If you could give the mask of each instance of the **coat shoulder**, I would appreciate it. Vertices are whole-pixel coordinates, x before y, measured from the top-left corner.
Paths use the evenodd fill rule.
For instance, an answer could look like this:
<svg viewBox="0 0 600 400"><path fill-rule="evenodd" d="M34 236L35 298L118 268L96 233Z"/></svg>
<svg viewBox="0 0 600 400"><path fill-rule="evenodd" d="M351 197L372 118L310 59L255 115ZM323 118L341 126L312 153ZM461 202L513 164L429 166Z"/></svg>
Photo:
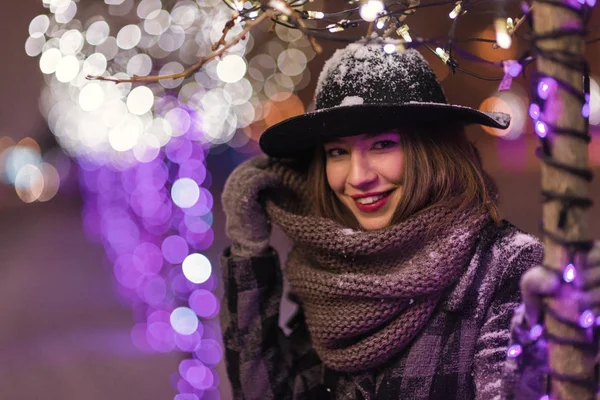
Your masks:
<svg viewBox="0 0 600 400"><path fill-rule="evenodd" d="M492 300L497 294L499 290L505 291L511 297L518 297L518 284L520 276L529 268L542 262L543 248L541 241L536 237L519 229L508 221L504 221L500 224L489 224L481 233L480 238L470 262L463 274L448 296L445 306L449 311L469 310L476 315L484 314Z"/></svg>
<svg viewBox="0 0 600 400"><path fill-rule="evenodd" d="M532 266L541 263L543 259L543 244L539 238L518 228L508 221L503 221L502 225L492 228L494 232L494 237L488 251L488 256L490 263L495 264L495 275L501 275L502 280L517 278Z"/></svg>

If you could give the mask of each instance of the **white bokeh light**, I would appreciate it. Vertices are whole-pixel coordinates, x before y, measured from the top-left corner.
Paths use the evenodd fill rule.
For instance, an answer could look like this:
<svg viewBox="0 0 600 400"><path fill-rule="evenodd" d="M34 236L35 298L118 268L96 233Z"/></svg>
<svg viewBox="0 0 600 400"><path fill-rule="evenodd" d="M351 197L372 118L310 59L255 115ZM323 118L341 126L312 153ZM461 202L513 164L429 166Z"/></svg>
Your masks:
<svg viewBox="0 0 600 400"><path fill-rule="evenodd" d="M29 26L29 33L31 37L35 38L39 38L44 36L50 25L50 18L46 15L39 15L34 18L31 22Z"/></svg>
<svg viewBox="0 0 600 400"><path fill-rule="evenodd" d="M193 180L189 178L180 178L173 183L171 190L171 196L173 201L176 205L181 208L189 208L195 205L198 201L200 197L200 190L197 183Z"/></svg>
<svg viewBox="0 0 600 400"><path fill-rule="evenodd" d="M173 329L178 333L184 335L190 335L194 333L197 329L199 323L198 318L194 311L187 307L178 307L171 312L170 317L170 323Z"/></svg>
<svg viewBox="0 0 600 400"><path fill-rule="evenodd" d="M146 112L150 111L154 103L154 95L148 87L144 86L140 86L133 89L129 94L127 98L127 107L132 114L139 115L145 114Z"/></svg>
<svg viewBox="0 0 600 400"><path fill-rule="evenodd" d="M140 118L134 115L128 115L122 119L121 123L109 131L109 142L113 149L120 152L127 151L133 149L142 133L143 129L143 124L140 119Z"/></svg>
<svg viewBox="0 0 600 400"><path fill-rule="evenodd" d="M117 44L121 49L128 50L133 48L137 46L140 41L141 37L141 32L140 28L136 25L131 24L123 27L118 33L116 38Z"/></svg>
<svg viewBox="0 0 600 400"><path fill-rule="evenodd" d="M101 107L104 102L104 92L101 86L97 83L89 83L80 91L79 96L79 104L82 110L90 112L96 110Z"/></svg>
<svg viewBox="0 0 600 400"><path fill-rule="evenodd" d="M45 51L44 51L40 59L39 63L41 71L45 74L51 74L55 72L58 64L62 58L62 54L58 48L51 48Z"/></svg>
<svg viewBox="0 0 600 400"><path fill-rule="evenodd" d="M127 64L127 74L130 76L136 75L139 76L145 76L149 75L152 69L152 59L146 54L141 53L136 55L132 57Z"/></svg>
<svg viewBox="0 0 600 400"><path fill-rule="evenodd" d="M83 73L87 76L87 75L94 76L100 76L106 71L107 65L107 61L105 56L101 53L94 53L87 58L84 62L82 69Z"/></svg>
<svg viewBox="0 0 600 400"><path fill-rule="evenodd" d="M314 55L309 42L298 32L291 32L286 28L277 26L278 40L265 46L254 59L266 62L251 64L254 71L246 76L248 65L244 56L254 47L253 35L249 33L245 39L228 49L223 58L212 59L191 77L139 83L124 82L120 83L93 81L88 78L97 76L128 80L133 76L168 75L180 72L211 52L210 47L221 37L224 24L231 19L230 9L220 0L199 1L180 0L170 3L159 0L111 0L101 2L93 14L78 15L83 9L80 0L44 0L44 6L50 10L46 15L34 16L29 25L29 34L25 43L25 51L28 55L40 57L40 70L48 76L40 100L40 108L59 144L70 155L83 157L93 163L108 164L123 169L127 164L155 160L173 137L188 135L190 139L207 146L225 143L233 138L237 130L263 118L265 96L277 96L281 91L291 92L302 84L306 85L306 64ZM244 27L237 23L228 34L237 36ZM235 140L236 148L245 144L246 140ZM240 2L241 7L251 6Z"/></svg>
<svg viewBox="0 0 600 400"><path fill-rule="evenodd" d="M185 276L189 281L193 283L200 284L205 282L209 279L212 272L212 267L210 262L207 257L199 253L193 253L186 257L182 264L182 269Z"/></svg>
<svg viewBox="0 0 600 400"><path fill-rule="evenodd" d="M83 36L80 31L73 29L64 33L60 39L59 46L60 50L63 55L73 55L77 53L81 50L83 46L84 40Z"/></svg>
<svg viewBox="0 0 600 400"><path fill-rule="evenodd" d="M75 55L69 55L62 58L58 63L56 67L56 78L61 82L65 83L69 82L74 79L75 79L80 70L80 65L79 61Z"/></svg>
<svg viewBox="0 0 600 400"><path fill-rule="evenodd" d="M88 43L95 46L100 45L108 38L110 32L110 28L107 22L103 20L97 21L91 24L86 33L86 39Z"/></svg>
<svg viewBox="0 0 600 400"><path fill-rule="evenodd" d="M246 72L246 64L243 58L237 55L231 54L226 56L218 63L217 68L217 72L218 76L222 81L230 83L236 82L243 78Z"/></svg>

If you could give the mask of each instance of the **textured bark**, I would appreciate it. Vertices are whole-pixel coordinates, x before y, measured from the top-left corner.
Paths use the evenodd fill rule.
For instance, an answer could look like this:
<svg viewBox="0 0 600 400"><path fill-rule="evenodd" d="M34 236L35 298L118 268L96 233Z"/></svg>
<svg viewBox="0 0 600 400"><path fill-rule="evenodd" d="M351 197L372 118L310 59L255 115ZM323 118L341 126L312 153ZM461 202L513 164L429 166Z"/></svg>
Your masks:
<svg viewBox="0 0 600 400"><path fill-rule="evenodd" d="M573 346L549 343L549 367L561 374L566 374L586 378L594 378L594 354L586 354ZM570 209L564 229L559 231L558 222L561 205L560 201L551 201L543 205L543 225L545 229L568 240L588 240L588 223L586 210L575 206ZM544 109L545 121L558 126L584 130L585 121L581 113L581 102L560 88L548 98ZM542 3L534 2L533 24L536 35L542 34L566 27L573 29L582 28L583 22L579 16L569 10ZM582 140L549 132L549 142L553 158L562 163L582 168L588 166L588 153L587 144ZM542 163L542 189L588 197L589 183L581 178ZM537 62L539 72L564 80L579 91L583 92L583 75L540 56ZM555 400L574 399L581 400L594 399L595 395L592 391L570 383L554 379L551 383L551 398ZM548 301L553 308L576 321L580 311L568 285L564 285L557 297ZM546 50L566 50L583 55L585 42L578 34L562 38L539 41L539 46ZM568 263L567 252L563 246L547 238L544 240L545 250L544 263L561 272ZM545 321L547 332L556 336L578 340L589 340L582 329L574 329L547 315Z"/></svg>

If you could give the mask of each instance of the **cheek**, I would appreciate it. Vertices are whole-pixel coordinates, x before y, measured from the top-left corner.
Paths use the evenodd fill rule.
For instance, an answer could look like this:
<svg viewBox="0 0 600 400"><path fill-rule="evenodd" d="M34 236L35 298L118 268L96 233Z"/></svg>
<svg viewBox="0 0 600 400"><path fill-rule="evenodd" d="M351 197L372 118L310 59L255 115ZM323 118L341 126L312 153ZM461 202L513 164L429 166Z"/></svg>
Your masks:
<svg viewBox="0 0 600 400"><path fill-rule="evenodd" d="M326 167L326 173L327 181L332 190L337 193L343 192L345 185L345 177L344 172L340 165L336 165L328 163Z"/></svg>
<svg viewBox="0 0 600 400"><path fill-rule="evenodd" d="M391 182L398 183L402 183L404 180L404 161L403 154L401 152L388 154L384 161L380 164L378 169L381 175L387 180Z"/></svg>

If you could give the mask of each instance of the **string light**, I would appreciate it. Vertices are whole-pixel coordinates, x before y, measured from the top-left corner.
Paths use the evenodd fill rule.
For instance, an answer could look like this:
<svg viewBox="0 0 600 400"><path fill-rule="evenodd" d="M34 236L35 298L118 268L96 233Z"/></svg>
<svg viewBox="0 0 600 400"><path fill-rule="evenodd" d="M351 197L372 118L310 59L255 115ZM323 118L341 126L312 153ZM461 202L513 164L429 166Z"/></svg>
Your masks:
<svg viewBox="0 0 600 400"><path fill-rule="evenodd" d="M308 17L312 19L323 19L325 15L323 12L317 11L308 11Z"/></svg>
<svg viewBox="0 0 600 400"><path fill-rule="evenodd" d="M462 1L458 1L453 9L449 14L449 18L454 19L462 12Z"/></svg>
<svg viewBox="0 0 600 400"><path fill-rule="evenodd" d="M510 346L507 351L507 356L510 358L515 358L522 354L522 349L521 345L517 344L514 344Z"/></svg>
<svg viewBox="0 0 600 400"><path fill-rule="evenodd" d="M338 32L344 31L344 29L341 25L335 24L331 24L327 26L328 31L333 33Z"/></svg>
<svg viewBox="0 0 600 400"><path fill-rule="evenodd" d="M580 326L584 328L588 328L592 326L594 323L594 316L592 312L588 310L585 310L581 315L579 318L579 322Z"/></svg>
<svg viewBox="0 0 600 400"><path fill-rule="evenodd" d="M544 122L540 121L536 121L535 124L535 130L537 134L540 138L545 138L547 134L548 130L547 126Z"/></svg>
<svg viewBox="0 0 600 400"><path fill-rule="evenodd" d="M281 0L270 0L268 4L271 7L278 11L287 16L291 16L292 14L292 10L288 5L287 3Z"/></svg>
<svg viewBox="0 0 600 400"><path fill-rule="evenodd" d="M557 84L555 80L551 78L547 77L542 79L538 82L537 90L538 94L538 96L545 101L554 90L556 90Z"/></svg>
<svg viewBox="0 0 600 400"><path fill-rule="evenodd" d="M537 324L533 327L532 327L529 333L530 339L534 341L535 341L540 338L543 332L543 327L539 324Z"/></svg>
<svg viewBox="0 0 600 400"><path fill-rule="evenodd" d="M569 283L573 281L576 277L576 270L574 265L573 264L569 264L564 270L563 274L563 278L566 283Z"/></svg>
<svg viewBox="0 0 600 400"><path fill-rule="evenodd" d="M407 24L403 24L402 26L397 29L396 33L400 36L407 42L412 42L412 38L410 35L409 31L409 27Z"/></svg>
<svg viewBox="0 0 600 400"><path fill-rule="evenodd" d="M532 103L529 108L529 114L532 119L536 120L539 118L540 114L540 107L538 104L534 103Z"/></svg>
<svg viewBox="0 0 600 400"><path fill-rule="evenodd" d="M436 53L445 64L447 64L449 60L450 57L448 52L446 50L439 47L437 47L435 51Z"/></svg>
<svg viewBox="0 0 600 400"><path fill-rule="evenodd" d="M581 112L583 117L587 119L588 118L590 117L590 94L585 94L585 103L582 107L582 108Z"/></svg>
<svg viewBox="0 0 600 400"><path fill-rule="evenodd" d="M507 29L507 24L505 18L496 18L494 22L495 29L496 33L496 42L501 48L506 49L510 48L512 41Z"/></svg>
<svg viewBox="0 0 600 400"><path fill-rule="evenodd" d="M510 17L509 16L506 20L506 25L508 33L511 35L514 33L515 25L514 20Z"/></svg>
<svg viewBox="0 0 600 400"><path fill-rule="evenodd" d="M360 6L359 13L362 19L368 22L373 22L377 18L379 14L383 12L385 8L383 2L379 0L367 0Z"/></svg>

